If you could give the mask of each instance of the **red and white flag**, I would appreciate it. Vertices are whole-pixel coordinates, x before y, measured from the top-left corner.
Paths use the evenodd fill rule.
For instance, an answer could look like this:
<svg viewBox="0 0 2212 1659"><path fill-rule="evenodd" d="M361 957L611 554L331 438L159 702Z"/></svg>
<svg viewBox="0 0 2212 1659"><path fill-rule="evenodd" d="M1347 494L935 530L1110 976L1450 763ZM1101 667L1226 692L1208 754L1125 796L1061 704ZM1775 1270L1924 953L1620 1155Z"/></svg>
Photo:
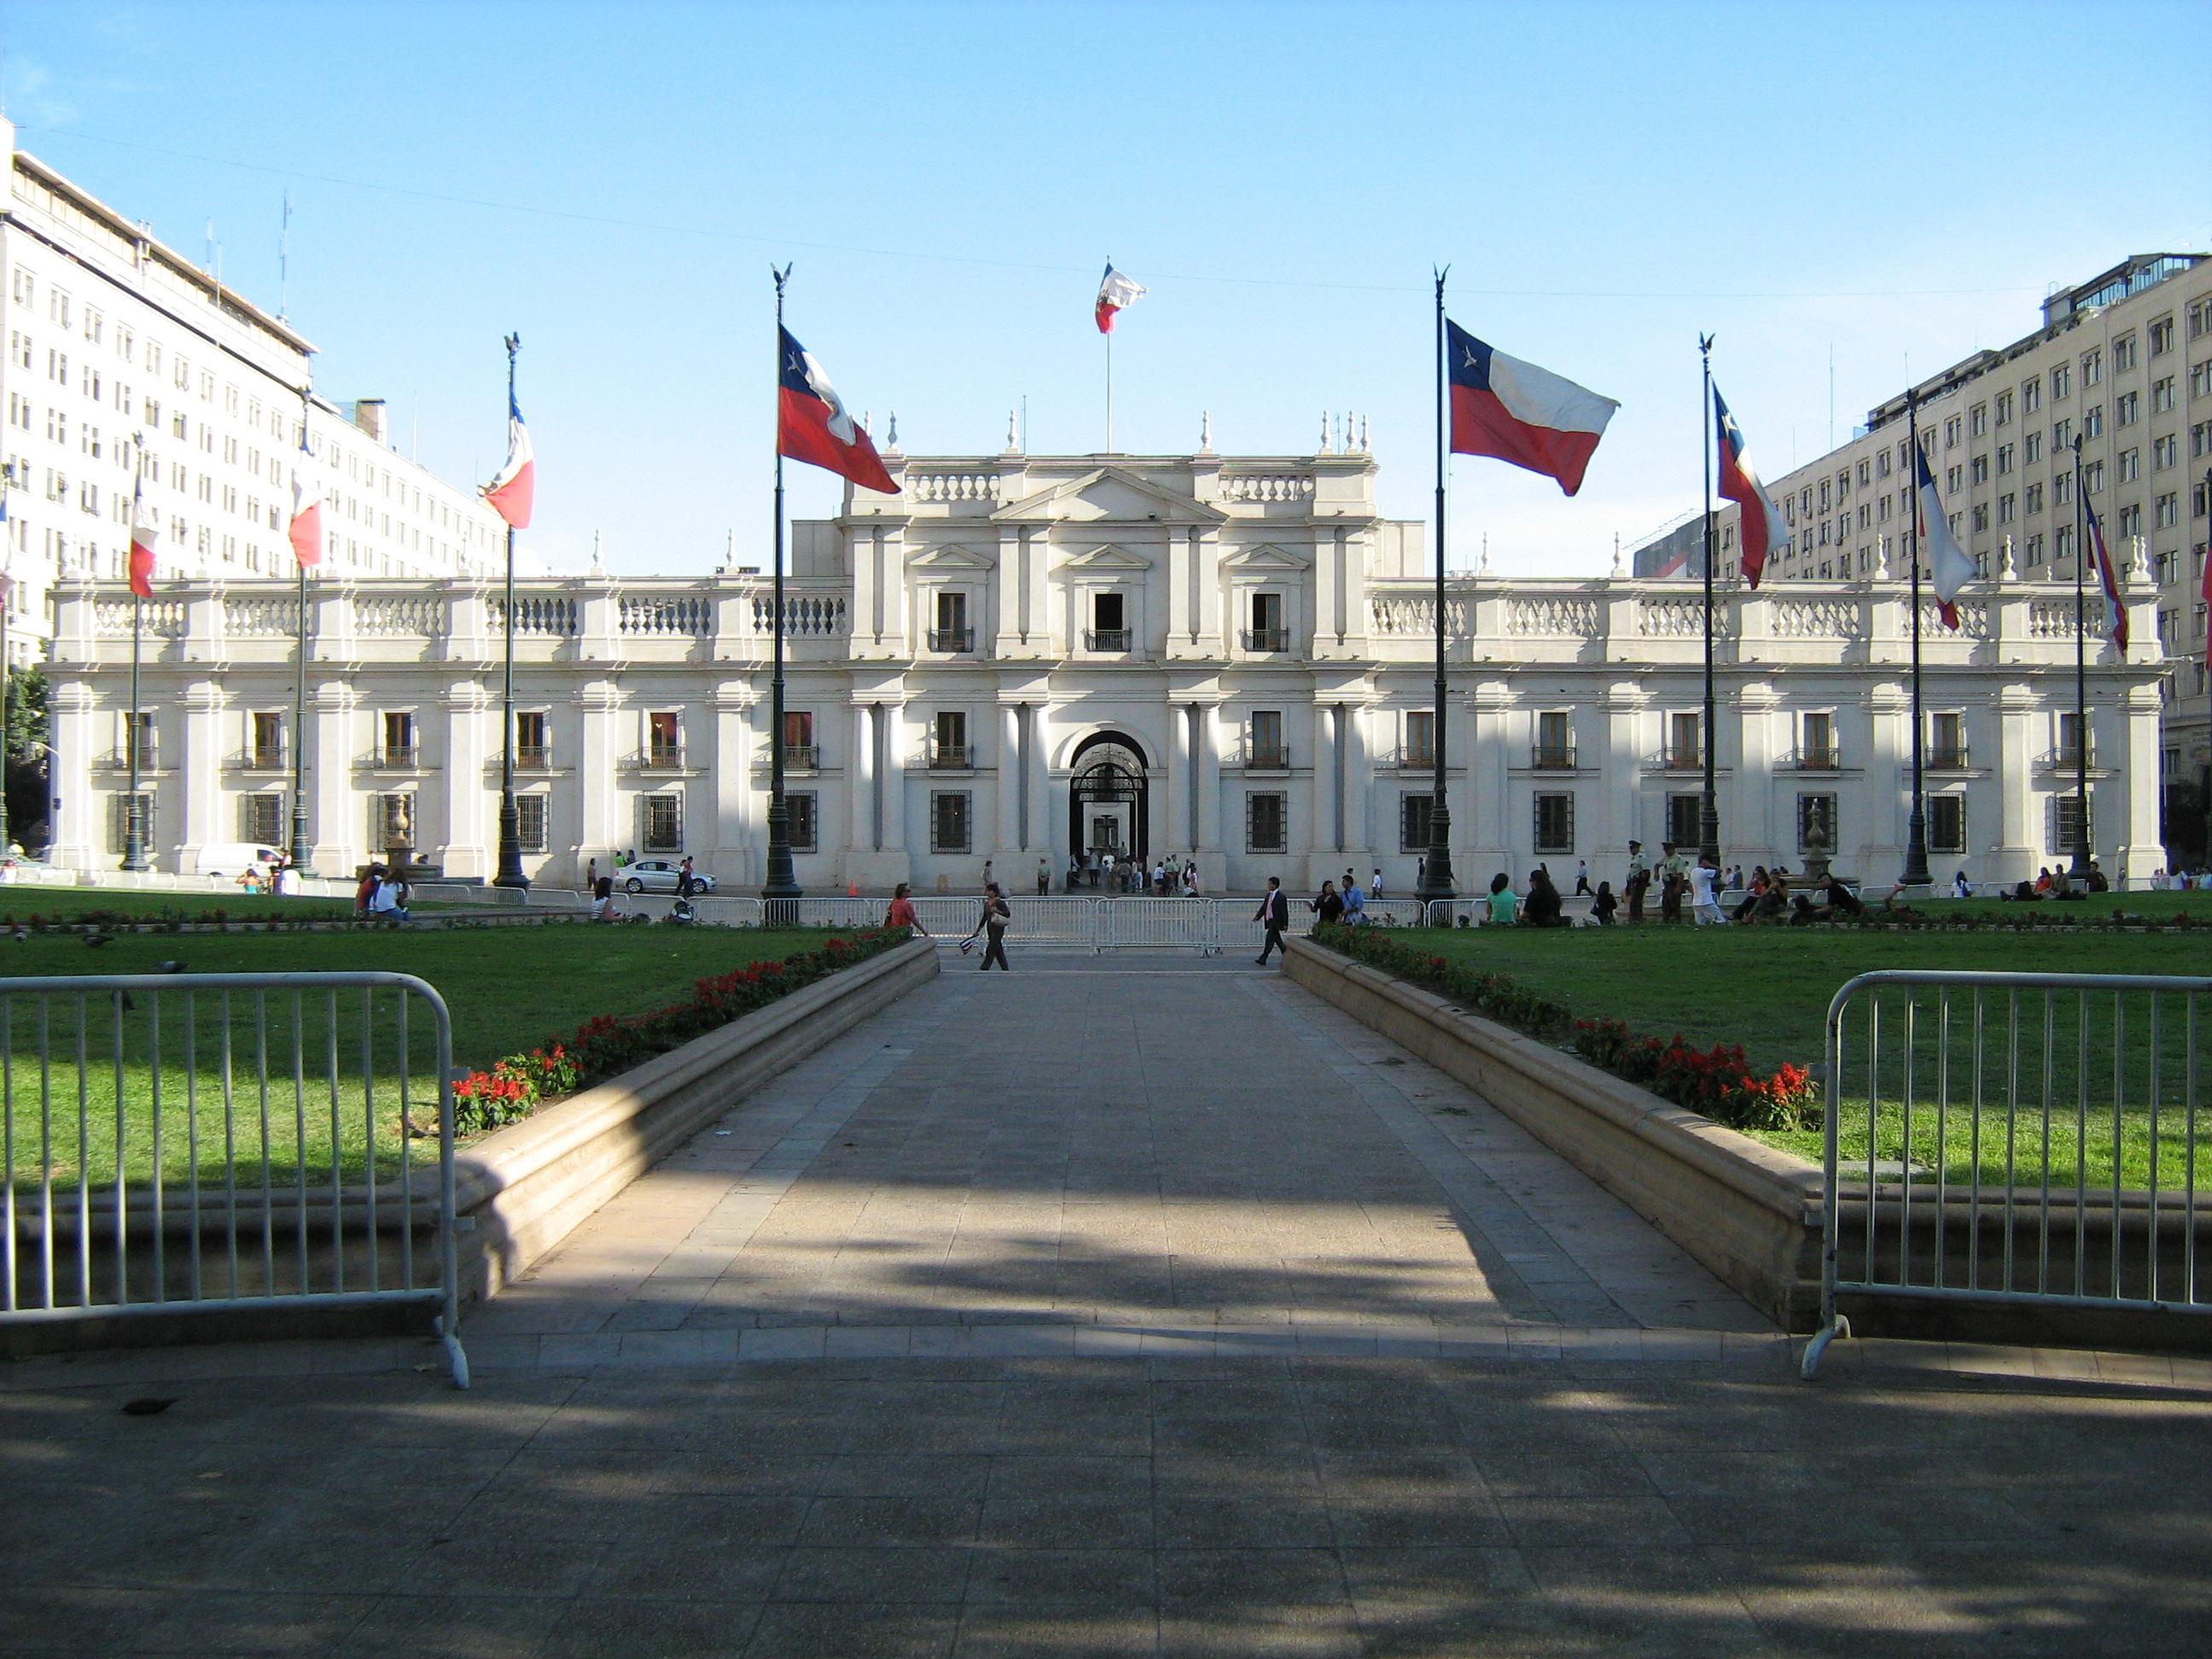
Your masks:
<svg viewBox="0 0 2212 1659"><path fill-rule="evenodd" d="M483 496L508 526L518 530L529 527L534 490L534 453L519 406L511 395L510 408L509 451L505 464L493 481L483 488Z"/></svg>
<svg viewBox="0 0 2212 1659"><path fill-rule="evenodd" d="M319 494L311 493L304 476L295 469L293 480L294 509L288 534L298 563L302 568L317 567L321 561L323 541L321 518L322 501Z"/></svg>
<svg viewBox="0 0 2212 1659"><path fill-rule="evenodd" d="M1134 303L1148 291L1145 288L1120 272L1108 262L1096 301L1095 319L1098 331L1110 334L1117 313Z"/></svg>
<svg viewBox="0 0 2212 1659"><path fill-rule="evenodd" d="M159 538L158 515L150 522L143 511L143 476L135 483L131 519L131 538L129 564L129 584L131 591L140 598L152 598L151 584L155 568L155 549Z"/></svg>

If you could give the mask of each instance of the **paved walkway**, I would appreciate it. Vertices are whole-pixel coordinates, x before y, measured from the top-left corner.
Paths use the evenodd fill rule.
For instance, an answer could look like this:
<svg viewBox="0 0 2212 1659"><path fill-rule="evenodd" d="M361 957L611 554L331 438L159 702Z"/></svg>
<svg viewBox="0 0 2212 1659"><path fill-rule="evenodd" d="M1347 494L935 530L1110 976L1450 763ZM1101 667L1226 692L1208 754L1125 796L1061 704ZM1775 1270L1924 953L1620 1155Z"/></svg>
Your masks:
<svg viewBox="0 0 2212 1659"><path fill-rule="evenodd" d="M467 1330L477 1387L455 1395L424 1345L356 1341L28 1362L0 1373L0 1650L823 1655L2045 1652L2195 1648L2212 1605L2212 1364L2138 1357L1887 1344L1844 1344L1817 1385L1794 1378L1790 1344L1659 1237L1467 1092L1275 977L1238 965L1034 956L988 979L958 967L785 1076L611 1205Z"/></svg>

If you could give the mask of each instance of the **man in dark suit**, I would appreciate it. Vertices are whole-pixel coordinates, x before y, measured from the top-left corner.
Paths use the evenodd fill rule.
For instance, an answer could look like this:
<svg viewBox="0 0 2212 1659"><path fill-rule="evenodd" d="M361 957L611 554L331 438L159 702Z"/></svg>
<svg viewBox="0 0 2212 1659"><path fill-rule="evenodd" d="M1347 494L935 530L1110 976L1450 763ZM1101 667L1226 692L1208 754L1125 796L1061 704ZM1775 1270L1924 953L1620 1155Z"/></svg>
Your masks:
<svg viewBox="0 0 2212 1659"><path fill-rule="evenodd" d="M1289 923L1289 909L1287 898L1281 890L1279 878L1269 877L1266 893L1254 919L1261 922L1265 930L1263 950L1255 960L1258 965L1267 966L1270 954L1284 950L1283 933Z"/></svg>

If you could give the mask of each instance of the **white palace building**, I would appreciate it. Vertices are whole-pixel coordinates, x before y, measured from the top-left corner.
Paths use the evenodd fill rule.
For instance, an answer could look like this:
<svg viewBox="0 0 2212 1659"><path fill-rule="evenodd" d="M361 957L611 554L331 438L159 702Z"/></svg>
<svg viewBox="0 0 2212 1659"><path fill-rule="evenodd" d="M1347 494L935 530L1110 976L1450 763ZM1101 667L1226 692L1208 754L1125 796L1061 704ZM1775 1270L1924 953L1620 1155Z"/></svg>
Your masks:
<svg viewBox="0 0 2212 1659"><path fill-rule="evenodd" d="M763 882L771 742L785 744L799 879L811 891L973 889L985 862L1028 891L1042 860L1060 887L1073 851L1197 857L1204 891L1255 890L1271 874L1301 890L1352 866L1407 894L1430 832L1433 591L1423 525L1378 517L1370 454L909 458L886 453L899 495L849 489L840 517L793 526L786 726L771 729L769 582L750 567L692 580L534 579L517 590L515 746L526 871L537 884L575 884L589 858L690 853L732 893ZM1701 599L1679 582L1454 575L1448 586L1448 759L1455 873L1464 891L1538 863L1620 879L1629 839L1694 842L1705 743L1717 742L1721 837L1730 861L1800 864L1802 832L1817 817L1845 875L1884 884L1901 867L1910 799L1909 613L1905 582L1881 570L1863 580L1722 589L1716 732L1703 731ZM304 734L313 867L331 875L400 846L452 878L488 878L496 866L503 618L499 586L480 577L389 582L340 570L312 588L306 732L293 731L296 606L290 583L213 574L162 584L145 607L140 753L155 866L189 869L204 844L288 840L292 744ZM1940 878L2018 879L2069 850L2075 752L2074 591L2002 571L1968 594L1960 635L1930 623L1924 649L1929 848ZM82 570L58 587L52 661L55 863L112 868L123 848L132 599ZM2124 659L2093 632L2088 672L2093 847L2114 878L2142 885L2159 866L2159 641L2146 627Z"/></svg>

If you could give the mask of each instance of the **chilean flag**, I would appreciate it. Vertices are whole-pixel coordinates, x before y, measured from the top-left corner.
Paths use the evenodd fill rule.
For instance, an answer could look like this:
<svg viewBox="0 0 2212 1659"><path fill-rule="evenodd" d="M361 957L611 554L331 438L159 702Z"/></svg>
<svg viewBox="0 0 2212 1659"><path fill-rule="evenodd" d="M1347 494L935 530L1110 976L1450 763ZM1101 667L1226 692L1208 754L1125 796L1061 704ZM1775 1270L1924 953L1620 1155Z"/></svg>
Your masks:
<svg viewBox="0 0 2212 1659"><path fill-rule="evenodd" d="M1920 540L1927 550L1929 566L1944 625L1955 631L1960 626L1955 602L1965 586L1977 575L1976 566L1960 547L1953 533L1924 452L1915 444L1916 501Z"/></svg>
<svg viewBox="0 0 2212 1659"><path fill-rule="evenodd" d="M1718 441L1720 494L1738 505L1741 569L1750 586L1758 587L1768 553L1785 544L1790 536L1782 514L1765 491L1748 460L1744 437L1716 386L1712 392Z"/></svg>
<svg viewBox="0 0 2212 1659"><path fill-rule="evenodd" d="M2113 643L2124 655L2130 642L2129 618L2118 581L2118 574L2113 563L2098 518L2085 493L2082 499L2088 550L2094 563L2106 603L2107 630Z"/></svg>
<svg viewBox="0 0 2212 1659"><path fill-rule="evenodd" d="M534 452L519 405L510 393L509 451L504 465L491 483L483 488L483 496L507 525L518 530L529 527L534 493Z"/></svg>
<svg viewBox="0 0 2212 1659"><path fill-rule="evenodd" d="M321 500L319 494L311 494L303 476L295 469L293 483L294 509L288 534L298 563L302 568L318 567L322 556Z"/></svg>
<svg viewBox="0 0 2212 1659"><path fill-rule="evenodd" d="M866 432L851 416L822 367L787 330L780 330L781 352L778 448L781 454L832 471L864 488L888 495L898 494L898 488L887 473Z"/></svg>
<svg viewBox="0 0 2212 1659"><path fill-rule="evenodd" d="M147 522L143 514L143 477L135 483L131 520L131 538L129 564L129 585L131 592L142 599L153 597L151 586L155 565L155 549L159 538L158 524Z"/></svg>
<svg viewBox="0 0 2212 1659"><path fill-rule="evenodd" d="M1577 494L1588 464L1609 420L1620 405L1565 379L1498 351L1446 320L1450 397L1450 450L1455 453L1488 456L1555 478L1567 496Z"/></svg>
<svg viewBox="0 0 2212 1659"><path fill-rule="evenodd" d="M1110 334L1118 312L1129 307L1147 292L1146 289L1116 270L1109 261L1106 266L1095 305L1095 319L1098 332Z"/></svg>

